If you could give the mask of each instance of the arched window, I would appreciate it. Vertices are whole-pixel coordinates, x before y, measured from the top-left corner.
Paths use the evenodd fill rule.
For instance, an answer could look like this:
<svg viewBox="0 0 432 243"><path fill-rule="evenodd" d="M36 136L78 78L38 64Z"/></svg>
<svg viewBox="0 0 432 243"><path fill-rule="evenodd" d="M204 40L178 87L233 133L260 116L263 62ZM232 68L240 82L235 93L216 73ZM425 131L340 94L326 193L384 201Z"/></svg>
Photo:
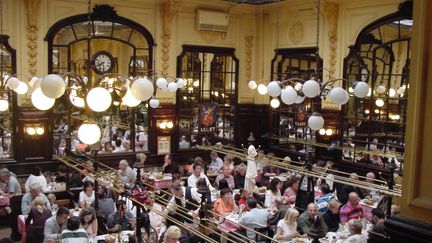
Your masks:
<svg viewBox="0 0 432 243"><path fill-rule="evenodd" d="M394 153L398 154L397 158L401 159L404 151L406 115L409 83L410 45L412 26L412 2L405 2L400 5L397 12L381 18L373 22L364 28L357 37L355 45L351 46L349 55L344 59L344 78L352 81L361 80L369 83L371 88L369 94L363 99L355 99L351 92L350 99L344 109L344 138L346 145L355 146L359 151L363 150L382 153L383 157L393 156ZM354 154L344 151L344 157L354 160Z"/></svg>
<svg viewBox="0 0 432 243"><path fill-rule="evenodd" d="M45 38L48 43L48 73L54 73L63 74L67 72L73 72L84 78L88 89L94 86L94 81L100 75L106 73L118 73L130 77L144 77L152 74L153 54L154 39L145 27L129 19L117 15L113 7L106 5L95 5L89 21L89 14L82 14L69 17L59 21L50 28ZM106 143L115 146L116 137L130 141L130 150L148 150L148 141L139 141L139 136L131 133L136 129L138 135L141 130L147 133L148 123L148 116L147 103L132 109L123 105L121 99L113 94L113 105L103 114L91 114L92 118L105 125L101 141L102 145ZM86 117L85 111L69 104L69 100L75 102L74 97L63 97L54 108L54 148L56 153L61 153L65 145L63 138L67 130L73 134L82 122L78 117ZM99 57L109 59L109 62L97 61ZM64 123L66 120L71 121L65 127ZM136 120L135 125L131 124L130 120ZM66 117L72 113L72 117Z"/></svg>

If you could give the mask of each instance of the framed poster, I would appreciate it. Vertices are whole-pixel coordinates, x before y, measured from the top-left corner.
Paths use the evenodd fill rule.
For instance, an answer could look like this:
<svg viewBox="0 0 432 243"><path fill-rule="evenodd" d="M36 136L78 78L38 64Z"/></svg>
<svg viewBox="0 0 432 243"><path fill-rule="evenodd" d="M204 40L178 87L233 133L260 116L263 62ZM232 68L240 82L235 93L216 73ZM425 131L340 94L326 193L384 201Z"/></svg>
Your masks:
<svg viewBox="0 0 432 243"><path fill-rule="evenodd" d="M199 107L199 131L202 132L214 132L216 131L217 111L218 113L217 105L212 103L206 103L208 102L201 104Z"/></svg>
<svg viewBox="0 0 432 243"><path fill-rule="evenodd" d="M171 150L171 141L170 136L158 136L157 139L157 154L159 155L163 155L170 154Z"/></svg>

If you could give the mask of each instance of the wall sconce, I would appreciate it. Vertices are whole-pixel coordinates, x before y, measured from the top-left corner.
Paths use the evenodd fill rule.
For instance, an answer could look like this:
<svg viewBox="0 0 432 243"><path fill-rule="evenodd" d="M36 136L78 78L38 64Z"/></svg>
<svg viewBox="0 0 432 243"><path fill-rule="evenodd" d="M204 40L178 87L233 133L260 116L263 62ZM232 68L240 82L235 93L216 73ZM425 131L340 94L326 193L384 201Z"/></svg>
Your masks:
<svg viewBox="0 0 432 243"><path fill-rule="evenodd" d="M334 133L333 129L329 128L328 129L322 128L319 130L319 134L323 136L325 135L326 136L330 136L334 134Z"/></svg>
<svg viewBox="0 0 432 243"><path fill-rule="evenodd" d="M157 123L157 127L158 127L163 130L168 130L173 128L174 126L173 122L170 120L158 120Z"/></svg>
<svg viewBox="0 0 432 243"><path fill-rule="evenodd" d="M42 127L26 127L25 130L26 133L31 136L39 136L44 134L44 128Z"/></svg>

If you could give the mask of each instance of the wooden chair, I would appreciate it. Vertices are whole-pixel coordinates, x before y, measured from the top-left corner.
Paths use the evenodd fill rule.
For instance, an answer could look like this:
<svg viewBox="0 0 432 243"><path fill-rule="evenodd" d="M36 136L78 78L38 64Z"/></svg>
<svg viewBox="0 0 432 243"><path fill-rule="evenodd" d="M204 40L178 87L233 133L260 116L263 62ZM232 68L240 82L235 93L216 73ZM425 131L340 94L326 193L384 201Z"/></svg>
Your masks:
<svg viewBox="0 0 432 243"><path fill-rule="evenodd" d="M260 242L271 242L271 240L262 236L261 234L268 236L269 236L269 228L267 227L263 228L255 228L254 230L259 233L262 233L260 234L256 234L255 238L255 242L259 243Z"/></svg>
<svg viewBox="0 0 432 243"><path fill-rule="evenodd" d="M67 208L69 208L71 200L70 202L70 199L62 199L60 200L56 200L56 204L59 206L63 206Z"/></svg>

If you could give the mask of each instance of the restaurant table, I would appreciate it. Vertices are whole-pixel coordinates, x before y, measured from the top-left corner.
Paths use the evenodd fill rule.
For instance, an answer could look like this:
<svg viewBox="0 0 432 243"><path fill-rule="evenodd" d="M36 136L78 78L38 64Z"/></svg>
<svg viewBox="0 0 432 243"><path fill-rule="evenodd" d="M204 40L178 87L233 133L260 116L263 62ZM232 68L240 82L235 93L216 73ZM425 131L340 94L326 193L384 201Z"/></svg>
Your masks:
<svg viewBox="0 0 432 243"><path fill-rule="evenodd" d="M241 228L239 224L238 225L239 217L237 213L231 213L230 215L226 216L222 219L218 220L220 221L215 220L216 224L218 224L218 229L222 234L223 236L228 237L228 234L232 232L238 231ZM220 243L224 243L228 241L224 238L222 238Z"/></svg>
<svg viewBox="0 0 432 243"><path fill-rule="evenodd" d="M163 178L157 179L154 175L150 175L149 178L150 179L154 180L155 182L154 186L157 188L164 189L168 189L173 182L172 179L172 175L163 175Z"/></svg>
<svg viewBox="0 0 432 243"><path fill-rule="evenodd" d="M121 242L128 242L129 238L129 235L133 235L136 233L133 231L126 230L119 233L109 234L102 235L98 235L96 238L96 240L92 239L88 242L92 243L96 243L100 240L102 240L106 241L107 237L110 236L114 236L116 240L115 242L118 243L120 243L119 240L120 237Z"/></svg>

